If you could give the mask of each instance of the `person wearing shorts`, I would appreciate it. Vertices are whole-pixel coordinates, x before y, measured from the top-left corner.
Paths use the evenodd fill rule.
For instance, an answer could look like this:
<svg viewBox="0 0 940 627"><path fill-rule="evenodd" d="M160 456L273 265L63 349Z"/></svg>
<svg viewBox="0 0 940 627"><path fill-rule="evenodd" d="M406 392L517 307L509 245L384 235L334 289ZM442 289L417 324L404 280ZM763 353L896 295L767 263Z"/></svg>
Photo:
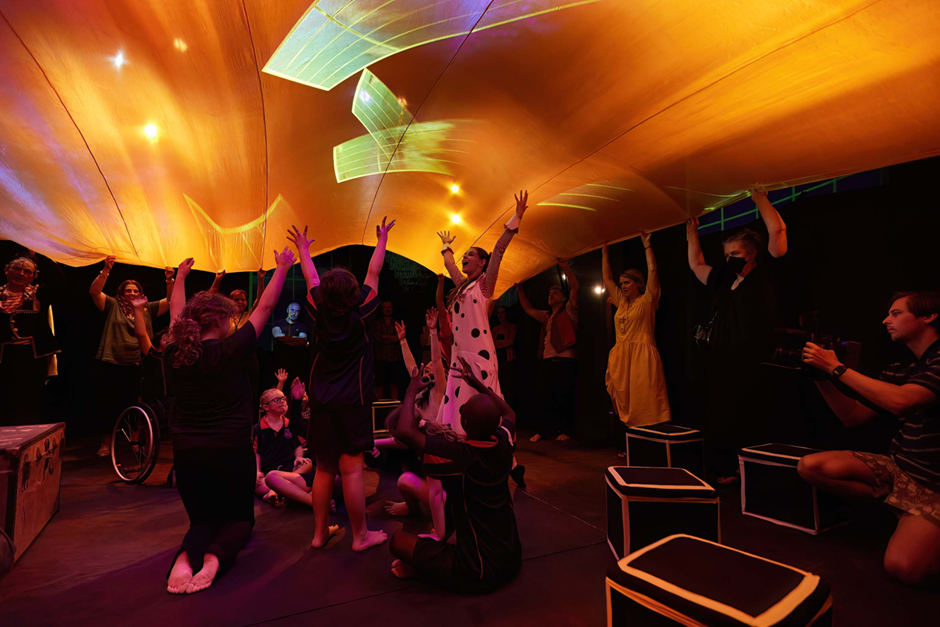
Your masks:
<svg viewBox="0 0 940 627"><path fill-rule="evenodd" d="M901 426L892 441L887 455L853 451L830 451L804 456L798 467L801 476L815 486L849 497L868 500L877 499L896 510L900 520L884 556L884 567L891 576L911 586L924 583L940 574L940 292L904 292L893 295L884 323L892 340L905 345L917 360L906 367L894 363L883 372L880 380L867 377L841 364L836 353L809 342L803 350L803 362L831 375L830 380L818 381L817 386L828 404L844 424L851 427L866 423L885 411L898 417ZM841 390L844 385L857 395L857 399Z"/></svg>

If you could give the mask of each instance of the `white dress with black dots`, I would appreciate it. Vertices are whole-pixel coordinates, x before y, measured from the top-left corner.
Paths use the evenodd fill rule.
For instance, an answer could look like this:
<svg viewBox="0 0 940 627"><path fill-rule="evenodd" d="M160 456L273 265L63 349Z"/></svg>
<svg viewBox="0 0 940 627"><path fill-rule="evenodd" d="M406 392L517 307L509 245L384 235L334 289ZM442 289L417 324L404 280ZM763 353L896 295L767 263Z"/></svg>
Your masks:
<svg viewBox="0 0 940 627"><path fill-rule="evenodd" d="M485 274L479 277L465 290L449 310L454 339L450 367L459 367L458 357L464 358L470 365L473 371L479 379L501 397L498 374L496 353L487 313L488 299L483 295L482 288ZM458 434L465 435L460 419L459 408L472 396L477 393L462 379L453 375L453 370L448 378L445 395L438 414L439 422L450 425Z"/></svg>

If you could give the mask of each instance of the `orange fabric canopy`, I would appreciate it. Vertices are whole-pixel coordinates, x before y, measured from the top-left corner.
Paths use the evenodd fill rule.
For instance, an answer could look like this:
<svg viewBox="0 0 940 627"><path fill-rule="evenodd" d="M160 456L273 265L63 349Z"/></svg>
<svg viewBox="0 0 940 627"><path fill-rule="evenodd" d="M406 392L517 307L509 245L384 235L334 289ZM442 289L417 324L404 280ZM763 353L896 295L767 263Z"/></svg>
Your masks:
<svg viewBox="0 0 940 627"><path fill-rule="evenodd" d="M0 0L0 234L62 262L81 265L115 254L122 263L172 267L191 255L200 270L242 271L270 266L290 224L309 225L316 254L344 245L375 243L374 227L385 214L398 220L388 248L438 272L442 269L436 230L456 231L458 254L473 244L491 248L513 208L513 192L530 189L530 209L505 259L498 292L566 257L648 230L660 229L740 198L747 188L785 186L940 154L940 4L934 0L767 0L762 2L657 0L288 0Z"/></svg>

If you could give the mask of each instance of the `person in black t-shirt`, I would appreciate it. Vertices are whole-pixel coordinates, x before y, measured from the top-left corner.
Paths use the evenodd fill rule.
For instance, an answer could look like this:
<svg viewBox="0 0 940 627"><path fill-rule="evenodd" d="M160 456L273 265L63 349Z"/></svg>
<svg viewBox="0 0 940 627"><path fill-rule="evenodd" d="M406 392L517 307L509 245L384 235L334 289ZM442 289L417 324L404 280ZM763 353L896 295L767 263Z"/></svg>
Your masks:
<svg viewBox="0 0 940 627"><path fill-rule="evenodd" d="M771 397L767 372L757 366L769 356L773 328L779 324L781 306L778 298L777 261L786 254L788 245L785 223L763 191L752 190L751 195L768 230L767 249L758 234L749 229L740 230L723 241L724 265L714 268L705 263L698 235L698 218L691 218L687 223L689 265L698 280L709 288L713 298L713 315L708 358L708 396L706 408L706 440L709 471L723 485L737 482L737 452L740 446L751 444L766 430L767 400Z"/></svg>
<svg viewBox="0 0 940 627"><path fill-rule="evenodd" d="M173 594L194 593L208 588L216 577L233 564L237 554L244 545L254 525L254 497L256 461L251 442L252 423L256 413L248 380L250 358L256 346L257 338L279 297L288 271L295 259L291 251L286 248L274 256L277 267L269 286L246 324L233 334L229 334L235 307L231 300L218 294L199 292L186 303L184 282L195 262L190 258L180 264L170 308L172 320L164 356L166 370L175 393L170 429L178 489L190 520L190 527L167 575L167 591Z"/></svg>
<svg viewBox="0 0 940 627"><path fill-rule="evenodd" d="M456 545L404 532L394 534L389 548L397 559L392 564L393 575L402 578L424 576L435 582L450 585L462 591L480 593L494 590L514 578L521 566L521 547L508 483L515 447L515 414L506 402L476 377L467 361L459 357L461 365L452 375L460 377L478 393L467 400L460 410L461 425L466 433L466 441L454 441L441 436L426 435L419 429L414 410L415 396L434 381L422 382L423 367L416 370L402 405L396 432L399 439L424 457L449 463L461 475L459 492L448 491L450 499L462 502L452 508L456 533Z"/></svg>
<svg viewBox="0 0 940 627"><path fill-rule="evenodd" d="M314 477L312 462L303 457L303 447L297 431L290 428L291 420L286 417L288 410L288 399L280 389L273 388L261 393L260 406L264 414L252 430L252 442L257 464L256 494L272 505L277 504L279 493L275 488L275 483L283 490L285 482L302 490L302 495L292 490L288 496L295 495L301 497L294 499L312 506L309 493ZM296 378L292 387L295 398L291 411L295 430L299 422L301 407L300 399L303 395L303 384ZM295 475L297 480L296 487L293 480Z"/></svg>
<svg viewBox="0 0 940 627"><path fill-rule="evenodd" d="M893 296L884 323L892 340L904 344L918 360L906 367L894 364L884 371L879 382L841 364L836 354L813 343L807 343L803 351L804 362L830 375L830 380L817 381L817 386L830 407L843 423L850 427L861 425L886 412L899 417L901 425L892 442L887 456L855 451L828 451L802 457L798 467L801 476L814 486L856 499L877 499L897 510L900 518L884 557L884 565L889 574L907 584L918 584L940 573L940 292L903 292ZM842 386L849 388L858 398L844 394Z"/></svg>

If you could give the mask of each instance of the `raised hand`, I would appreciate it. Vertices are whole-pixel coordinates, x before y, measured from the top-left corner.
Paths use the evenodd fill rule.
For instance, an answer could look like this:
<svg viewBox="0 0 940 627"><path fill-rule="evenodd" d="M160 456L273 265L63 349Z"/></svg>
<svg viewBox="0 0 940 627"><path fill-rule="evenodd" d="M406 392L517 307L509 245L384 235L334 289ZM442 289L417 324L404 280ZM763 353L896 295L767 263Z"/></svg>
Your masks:
<svg viewBox="0 0 940 627"><path fill-rule="evenodd" d="M116 260L116 256L112 255L108 255L104 262L104 270L109 273L113 267Z"/></svg>
<svg viewBox="0 0 940 627"><path fill-rule="evenodd" d="M169 281L173 279L175 274L175 270L171 267L168 266L164 268L165 276L166 280Z"/></svg>
<svg viewBox="0 0 940 627"><path fill-rule="evenodd" d="M567 273L570 272L568 260L566 259L561 258L557 259L557 264L561 269Z"/></svg>
<svg viewBox="0 0 940 627"><path fill-rule="evenodd" d="M415 368L411 374L411 379L406 394L412 394L416 395L434 384L434 378L433 374L425 375L425 364L422 364L415 367Z"/></svg>
<svg viewBox="0 0 940 627"><path fill-rule="evenodd" d="M516 200L516 216L521 219L524 213L527 208L528 194L527 190L520 190L519 195L514 195Z"/></svg>
<svg viewBox="0 0 940 627"><path fill-rule="evenodd" d="M279 254L276 248L274 252L275 256L276 265L280 268L288 269L295 263L296 259L289 247L285 247Z"/></svg>
<svg viewBox="0 0 940 627"><path fill-rule="evenodd" d="M383 237L387 237L388 233L394 226L396 221L392 220L391 222L386 225L386 221L387 217L383 217L381 226L377 225L376 228L376 237L380 239Z"/></svg>
<svg viewBox="0 0 940 627"><path fill-rule="evenodd" d="M698 217L691 217L686 223L687 236L688 235L690 236L694 234L697 235L699 226L699 221Z"/></svg>
<svg viewBox="0 0 940 627"><path fill-rule="evenodd" d="M194 263L194 258L187 258L179 264L177 272L177 279L185 278L189 274L193 267Z"/></svg>
<svg viewBox="0 0 940 627"><path fill-rule="evenodd" d="M453 376L457 376L458 378L462 379L479 392L485 393L489 390L478 377L474 373L469 363L462 356L457 359L459 359L461 366L455 367L452 368Z"/></svg>
<svg viewBox="0 0 940 627"><path fill-rule="evenodd" d="M400 342L405 341L406 337L406 330L405 326L403 322L395 321L394 324L397 334L398 338Z"/></svg>
<svg viewBox="0 0 940 627"><path fill-rule="evenodd" d="M768 192L765 190L760 190L755 188L750 190L750 196L755 202L759 199L767 199Z"/></svg>
<svg viewBox="0 0 940 627"><path fill-rule="evenodd" d="M282 368L277 370L275 374L277 381L282 383L286 381L288 377L288 372Z"/></svg>
<svg viewBox="0 0 940 627"><path fill-rule="evenodd" d="M439 273L437 276L437 282L440 286L441 285L445 282L445 277L443 273Z"/></svg>
<svg viewBox="0 0 940 627"><path fill-rule="evenodd" d="M216 279L217 281L221 281L224 277L226 275L226 271L224 269L222 270L216 274Z"/></svg>
<svg viewBox="0 0 940 627"><path fill-rule="evenodd" d="M299 377L295 377L294 381L291 384L291 393L292 397L296 400L302 400L305 395L305 384L301 381Z"/></svg>
<svg viewBox="0 0 940 627"><path fill-rule="evenodd" d="M132 299L130 302L131 306L135 309L143 309L148 303L148 299L144 296L143 296Z"/></svg>
<svg viewBox="0 0 940 627"><path fill-rule="evenodd" d="M640 237L643 244L644 248L649 248L651 245L651 234L645 231L641 231Z"/></svg>
<svg viewBox="0 0 940 627"><path fill-rule="evenodd" d="M311 243L316 240L306 238L308 228L306 225L302 233L299 230L296 226L292 225L291 230L288 231L288 240L292 242L297 248L299 253L308 251Z"/></svg>
<svg viewBox="0 0 940 627"><path fill-rule="evenodd" d="M426 311L426 324L429 331L433 329L437 329L439 313L437 307L433 307Z"/></svg>
<svg viewBox="0 0 940 627"><path fill-rule="evenodd" d="M258 268L260 269L257 272L257 277L259 281L260 282L266 275L267 271L262 268Z"/></svg>
<svg viewBox="0 0 940 627"><path fill-rule="evenodd" d="M437 233L441 239L443 244L448 245L452 244L457 236L452 236L449 231L443 231ZM443 277L443 274L438 276Z"/></svg>

